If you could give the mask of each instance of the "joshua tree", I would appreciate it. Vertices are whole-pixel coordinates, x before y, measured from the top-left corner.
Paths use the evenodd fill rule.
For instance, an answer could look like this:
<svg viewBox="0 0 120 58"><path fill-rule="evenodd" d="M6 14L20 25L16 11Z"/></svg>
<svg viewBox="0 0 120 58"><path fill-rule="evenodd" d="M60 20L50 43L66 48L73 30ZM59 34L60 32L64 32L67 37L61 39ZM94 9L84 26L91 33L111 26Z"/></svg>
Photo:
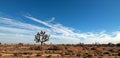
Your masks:
<svg viewBox="0 0 120 58"><path fill-rule="evenodd" d="M43 32L42 29L40 33L39 31L35 36L34 42L35 40L37 44L38 43L40 42L42 47L43 43L49 40L50 35L46 34L44 30Z"/></svg>

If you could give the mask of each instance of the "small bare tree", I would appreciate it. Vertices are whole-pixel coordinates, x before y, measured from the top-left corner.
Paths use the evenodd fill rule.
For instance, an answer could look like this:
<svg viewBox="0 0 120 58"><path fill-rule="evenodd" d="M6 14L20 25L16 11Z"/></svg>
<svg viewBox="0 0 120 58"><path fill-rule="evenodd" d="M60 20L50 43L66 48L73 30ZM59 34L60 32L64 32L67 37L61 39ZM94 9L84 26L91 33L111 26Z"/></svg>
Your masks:
<svg viewBox="0 0 120 58"><path fill-rule="evenodd" d="M37 44L38 43L40 42L42 47L43 43L49 40L50 35L46 34L46 32L41 30L41 32L38 32L35 36L34 42L35 40Z"/></svg>

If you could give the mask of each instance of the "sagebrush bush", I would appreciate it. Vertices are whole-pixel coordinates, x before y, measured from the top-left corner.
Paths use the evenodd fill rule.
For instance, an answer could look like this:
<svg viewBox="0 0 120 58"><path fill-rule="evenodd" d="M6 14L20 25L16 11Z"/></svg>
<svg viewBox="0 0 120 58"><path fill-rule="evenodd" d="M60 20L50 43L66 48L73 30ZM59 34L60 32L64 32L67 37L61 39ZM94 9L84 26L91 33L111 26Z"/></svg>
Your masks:
<svg viewBox="0 0 120 58"><path fill-rule="evenodd" d="M44 49L40 46L34 46L29 48L31 50L40 50Z"/></svg>
<svg viewBox="0 0 120 58"><path fill-rule="evenodd" d="M36 56L41 56L40 52L39 54L38 52Z"/></svg>
<svg viewBox="0 0 120 58"><path fill-rule="evenodd" d="M50 46L47 50L58 50L62 49L58 46L52 45L54 46Z"/></svg>
<svg viewBox="0 0 120 58"><path fill-rule="evenodd" d="M20 53L14 53L14 56L22 56L22 54Z"/></svg>
<svg viewBox="0 0 120 58"><path fill-rule="evenodd" d="M94 47L92 47L91 50L96 50L96 48Z"/></svg>
<svg viewBox="0 0 120 58"><path fill-rule="evenodd" d="M50 55L45 58L52 58L52 55Z"/></svg>

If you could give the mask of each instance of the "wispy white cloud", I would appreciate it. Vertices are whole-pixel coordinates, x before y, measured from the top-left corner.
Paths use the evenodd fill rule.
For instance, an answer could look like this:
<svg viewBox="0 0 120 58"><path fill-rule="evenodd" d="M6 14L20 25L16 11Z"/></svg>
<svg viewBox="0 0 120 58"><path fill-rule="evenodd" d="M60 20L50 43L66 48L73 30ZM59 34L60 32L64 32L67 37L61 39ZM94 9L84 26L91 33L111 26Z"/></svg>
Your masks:
<svg viewBox="0 0 120 58"><path fill-rule="evenodd" d="M18 33L22 34L20 33L27 34L33 33L33 31L22 29L15 28L7 27L0 26L0 30L7 32Z"/></svg>
<svg viewBox="0 0 120 58"><path fill-rule="evenodd" d="M40 23L44 24L45 26L52 27L51 25L43 21L37 19L33 17L27 16L25 16L25 17L37 22Z"/></svg>
<svg viewBox="0 0 120 58"><path fill-rule="evenodd" d="M53 32L52 37L53 38L64 40L66 40L63 42L76 43L83 42L84 43L88 43L88 44L97 42L102 43L110 43L108 42L116 43L120 42L120 39L119 41L118 37L120 34L119 30L116 34L116 32L113 33L117 36L112 37L112 35L104 33L106 32L104 31L102 31L96 34L92 32L81 33L75 32L73 31L76 29L68 27L67 27L60 24L50 24L48 23L35 18L34 18L36 21L36 22L40 22L39 23L44 25L50 27L50 30ZM33 20L33 18L34 17L26 17L28 18L32 20ZM84 39L84 41L81 41L81 39Z"/></svg>
<svg viewBox="0 0 120 58"><path fill-rule="evenodd" d="M52 17L51 19L46 22L50 23L53 22L55 19L55 17Z"/></svg>
<svg viewBox="0 0 120 58"><path fill-rule="evenodd" d="M25 41L30 43L32 43L30 42L34 40L34 36L36 33L37 32L41 31L39 30L44 30L49 31L49 29L41 27L26 23L21 22L16 19L7 18L3 17L0 17L0 33L3 33L1 34L0 35L0 41L5 42L9 43L8 42L9 40L12 44L13 41L13 43L17 41L18 43L19 42L21 41L18 41L19 40L21 40L22 43L23 42ZM21 39L24 39L24 41L23 41ZM14 41L11 40L14 39ZM27 40L28 39L30 40Z"/></svg>
<svg viewBox="0 0 120 58"><path fill-rule="evenodd" d="M0 17L0 41L7 42L11 42L11 43L16 41L17 42L23 42L24 39L24 42L33 43L34 43L33 38L34 40L34 35L41 30L43 30L47 32L47 33L51 35L50 40L48 43L52 42L53 43L60 44L67 43L74 44L82 42L87 44L92 43L96 43L94 42L101 43L108 43L110 42L115 43L119 43L120 41L120 31L116 31L111 33L112 34L107 34L106 31L103 30L103 31L95 33L91 32L83 32L85 33L76 32L76 29L75 28L67 27L61 24L52 24L52 22L49 22L43 21L39 19L35 18L31 16L24 16L27 18L34 21L39 23L45 25L43 26L39 26L35 25L21 22L17 20L3 17ZM46 26L48 27L43 27ZM51 20L53 20L52 18Z"/></svg>
<svg viewBox="0 0 120 58"><path fill-rule="evenodd" d="M27 29L35 31L36 29L36 31L43 30L43 29L47 31L49 31L49 29L37 26L31 24L25 23L19 22L21 21L17 21L14 19L7 18L1 17L0 18L0 23L7 24L8 26L12 26L19 27L25 29Z"/></svg>
<svg viewBox="0 0 120 58"><path fill-rule="evenodd" d="M71 43L76 43L80 42L79 38L77 38L73 35L71 35L75 33L73 32L72 28L66 27L60 24L50 24L44 21L37 19L33 17L26 16L26 18L30 19L37 22L46 26L48 26L51 31L50 30L51 36L52 38L56 38L56 41L58 39L62 40L66 40L67 38L67 41L71 40L70 44ZM74 39L76 42L73 42Z"/></svg>

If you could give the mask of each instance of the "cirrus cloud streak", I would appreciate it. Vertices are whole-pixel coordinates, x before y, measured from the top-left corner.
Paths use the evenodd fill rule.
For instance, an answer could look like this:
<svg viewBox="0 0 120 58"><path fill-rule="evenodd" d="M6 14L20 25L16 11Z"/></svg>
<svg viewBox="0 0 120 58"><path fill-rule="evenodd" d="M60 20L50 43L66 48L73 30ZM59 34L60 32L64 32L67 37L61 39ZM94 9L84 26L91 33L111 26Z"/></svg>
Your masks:
<svg viewBox="0 0 120 58"><path fill-rule="evenodd" d="M102 30L101 31L101 32L94 33L92 32L83 32L85 33L76 32L76 29L74 28L68 27L61 24L52 24L52 21L51 23L49 22L43 21L39 19L35 18L31 16L24 16L27 18L35 22L39 22L37 23L45 25L43 26L35 25L31 23L31 24L21 22L21 21L14 19L4 17L0 17L0 41L7 42L8 42L9 39L9 42L13 42L14 44L14 41L18 42L22 42L24 40L26 40L22 43L26 43L24 42L27 41L27 43L34 43L34 41L31 41L34 39L34 35L41 30L43 30L47 32L47 33L51 35L50 40L48 43L53 42L51 43L60 44L76 44L81 42L87 44L95 43L95 42L103 44L101 43L108 43L110 42L115 43L115 44L120 42L120 31L111 32L111 34L107 34L106 31ZM47 26L47 28L45 27L44 26ZM19 39L20 41L18 41ZM14 40L11 40L12 39Z"/></svg>

